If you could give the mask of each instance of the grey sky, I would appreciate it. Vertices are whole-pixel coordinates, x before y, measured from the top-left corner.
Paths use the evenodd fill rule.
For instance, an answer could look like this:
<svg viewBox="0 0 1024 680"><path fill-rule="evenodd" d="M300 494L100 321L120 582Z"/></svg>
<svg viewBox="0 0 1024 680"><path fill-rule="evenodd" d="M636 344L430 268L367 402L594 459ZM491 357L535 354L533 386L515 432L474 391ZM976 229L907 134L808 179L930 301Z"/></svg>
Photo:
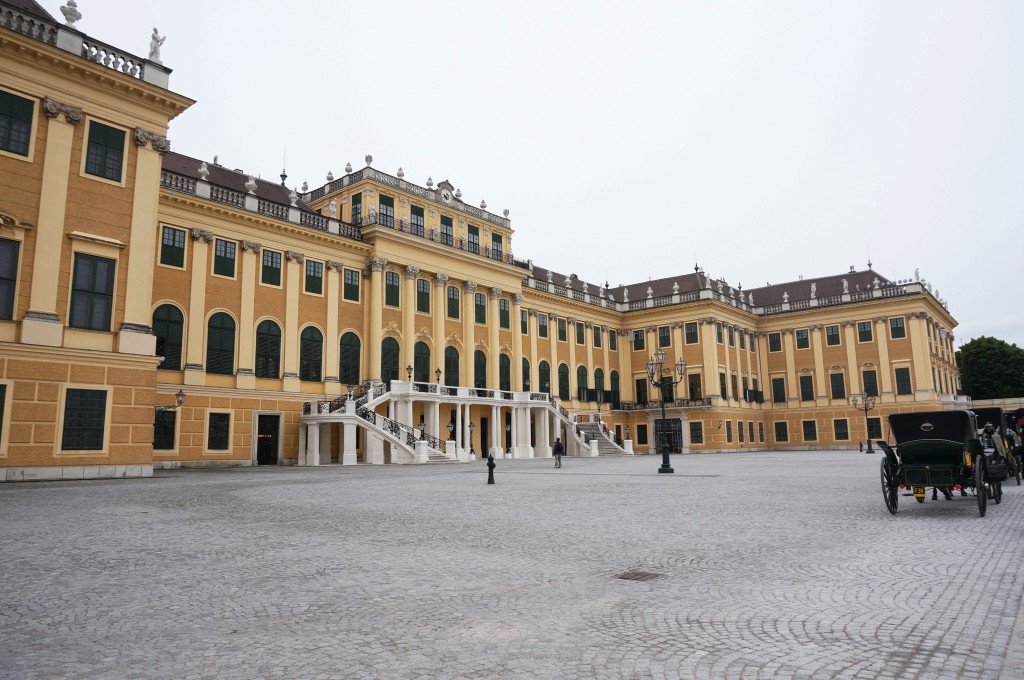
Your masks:
<svg viewBox="0 0 1024 680"><path fill-rule="evenodd" d="M695 261L712 275L744 288L865 268L869 256L876 270L891 278L910 278L917 267L957 317L956 344L987 334L1024 346L1024 256L1020 236L1024 215L1023 2L998 1L612 2L295 1L151 0L126 8L120 0L79 0L80 30L144 57L153 25L167 38L161 53L174 90L199 101L170 128L173 150L276 179L287 155L288 184L317 186L372 153L375 167L392 174L401 166L411 182L450 180L471 204L511 210L514 255L594 282L633 283L692 271ZM60 0L41 0L59 18Z"/></svg>

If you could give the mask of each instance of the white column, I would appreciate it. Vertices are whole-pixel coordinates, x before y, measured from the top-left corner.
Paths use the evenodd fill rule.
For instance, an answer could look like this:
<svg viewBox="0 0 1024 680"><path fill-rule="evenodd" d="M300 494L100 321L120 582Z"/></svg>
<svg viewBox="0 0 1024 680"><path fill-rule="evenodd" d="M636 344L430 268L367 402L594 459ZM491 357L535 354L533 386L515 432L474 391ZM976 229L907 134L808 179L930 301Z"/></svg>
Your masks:
<svg viewBox="0 0 1024 680"><path fill-rule="evenodd" d="M510 422L511 426L510 435L510 445L513 457L523 457L519 449L519 439L518 434L522 412L522 409L516 408L512 408Z"/></svg>
<svg viewBox="0 0 1024 680"><path fill-rule="evenodd" d="M306 446L308 426L300 423L299 436L298 456L297 463L298 466L306 466L306 452L307 446Z"/></svg>
<svg viewBox="0 0 1024 680"><path fill-rule="evenodd" d="M443 441L448 436L442 437L440 426L440 404L434 401L431 405L431 410L432 414L428 426L432 431L431 434L439 439Z"/></svg>
<svg viewBox="0 0 1024 680"><path fill-rule="evenodd" d="M332 424L328 423L320 427L321 435L320 440L318 465L321 460L326 464L331 464L332 458L333 429Z"/></svg>
<svg viewBox="0 0 1024 680"><path fill-rule="evenodd" d="M503 454L500 435L496 434L501 431L499 420L500 412L498 406L491 406L491 424L490 431L491 445L489 451L497 458L501 458Z"/></svg>
<svg viewBox="0 0 1024 680"><path fill-rule="evenodd" d="M309 439L306 455L306 466L318 466L320 458L320 424L315 424L307 428Z"/></svg>
<svg viewBox="0 0 1024 680"><path fill-rule="evenodd" d="M455 426L454 433L456 444L456 449L457 453L461 453L464 448L463 424L462 407L460 404L456 404L455 413Z"/></svg>
<svg viewBox="0 0 1024 680"><path fill-rule="evenodd" d="M340 454L340 459L343 465L357 465L356 437L357 425L348 423L342 423L342 450Z"/></svg>
<svg viewBox="0 0 1024 680"><path fill-rule="evenodd" d="M532 444L532 417L533 409L528 406L525 410L525 441L523 446L527 453L527 458L533 458L535 454Z"/></svg>
<svg viewBox="0 0 1024 680"><path fill-rule="evenodd" d="M365 430L366 450L366 458L368 463L379 465L384 464L384 442L382 437L372 431Z"/></svg>

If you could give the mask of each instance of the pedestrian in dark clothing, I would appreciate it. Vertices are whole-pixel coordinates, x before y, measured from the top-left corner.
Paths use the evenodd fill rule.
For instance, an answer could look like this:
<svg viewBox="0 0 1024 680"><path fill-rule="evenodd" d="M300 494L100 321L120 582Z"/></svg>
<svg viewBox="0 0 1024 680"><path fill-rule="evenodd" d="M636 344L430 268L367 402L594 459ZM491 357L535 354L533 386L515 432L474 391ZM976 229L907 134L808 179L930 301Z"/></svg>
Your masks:
<svg viewBox="0 0 1024 680"><path fill-rule="evenodd" d="M562 465L561 461L564 450L560 438L556 438L556 441L553 448L553 452L555 459L555 467L559 469Z"/></svg>

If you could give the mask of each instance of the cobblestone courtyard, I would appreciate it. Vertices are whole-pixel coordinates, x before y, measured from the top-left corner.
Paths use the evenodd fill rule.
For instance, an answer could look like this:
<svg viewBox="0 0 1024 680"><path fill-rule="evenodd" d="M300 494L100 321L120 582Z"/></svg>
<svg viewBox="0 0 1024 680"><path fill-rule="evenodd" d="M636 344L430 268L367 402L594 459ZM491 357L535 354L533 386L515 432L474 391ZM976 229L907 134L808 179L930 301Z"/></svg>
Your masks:
<svg viewBox="0 0 1024 680"><path fill-rule="evenodd" d="M568 459L559 471L550 460L498 461L496 486L487 486L485 465L287 468L158 472L154 479L0 484L0 677L16 679L253 678L730 678L1024 678L1024 615L1018 620L1024 583L1024 487L1004 486L1004 499L980 519L973 497L919 504L903 497L896 517L885 510L878 480L879 458L850 451L673 456L676 475L657 475L658 458ZM627 571L655 574L649 581L616 578Z"/></svg>

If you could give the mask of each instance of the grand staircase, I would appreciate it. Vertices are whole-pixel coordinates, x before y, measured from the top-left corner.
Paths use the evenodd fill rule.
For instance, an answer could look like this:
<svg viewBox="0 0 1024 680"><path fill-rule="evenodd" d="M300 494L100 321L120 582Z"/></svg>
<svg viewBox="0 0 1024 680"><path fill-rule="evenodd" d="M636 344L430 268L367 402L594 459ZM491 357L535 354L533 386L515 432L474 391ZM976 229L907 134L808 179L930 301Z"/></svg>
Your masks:
<svg viewBox="0 0 1024 680"><path fill-rule="evenodd" d="M624 449L619 446L606 434L602 423L592 422L578 423L577 426L588 442L592 440L596 440L598 444L598 453L602 456L617 456L630 455Z"/></svg>

